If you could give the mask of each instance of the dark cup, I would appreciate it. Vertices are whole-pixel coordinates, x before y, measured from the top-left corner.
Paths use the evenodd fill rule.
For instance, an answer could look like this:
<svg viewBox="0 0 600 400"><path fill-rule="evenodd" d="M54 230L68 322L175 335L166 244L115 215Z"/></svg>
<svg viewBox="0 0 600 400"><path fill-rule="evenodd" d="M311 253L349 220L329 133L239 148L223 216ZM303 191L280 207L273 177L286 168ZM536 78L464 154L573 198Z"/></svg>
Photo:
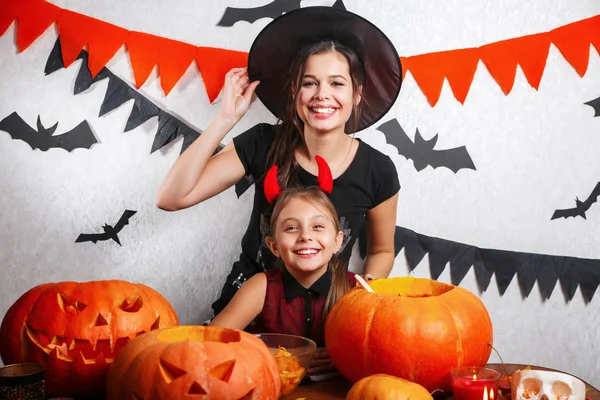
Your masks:
<svg viewBox="0 0 600 400"><path fill-rule="evenodd" d="M43 368L41 365L33 363L24 363L22 364L14 364L0 367L0 399L15 400L45 400Z"/></svg>

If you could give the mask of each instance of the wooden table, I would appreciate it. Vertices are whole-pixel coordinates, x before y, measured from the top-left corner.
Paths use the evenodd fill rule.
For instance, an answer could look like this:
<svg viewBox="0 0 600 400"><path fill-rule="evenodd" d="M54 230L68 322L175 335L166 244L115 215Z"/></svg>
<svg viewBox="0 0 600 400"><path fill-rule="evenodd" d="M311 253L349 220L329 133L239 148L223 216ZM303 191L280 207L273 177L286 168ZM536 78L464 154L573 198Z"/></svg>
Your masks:
<svg viewBox="0 0 600 400"><path fill-rule="evenodd" d="M325 400L344 399L351 386L349 382L344 379L338 379L300 386L286 399L293 400L304 398L307 400ZM488 364L488 367L504 373L505 370L509 374L519 369L523 369L527 365L517 364ZM588 390L585 396L591 400L600 400L600 391L586 383ZM532 369L546 370L551 371L558 371L552 369L534 366L531 366Z"/></svg>

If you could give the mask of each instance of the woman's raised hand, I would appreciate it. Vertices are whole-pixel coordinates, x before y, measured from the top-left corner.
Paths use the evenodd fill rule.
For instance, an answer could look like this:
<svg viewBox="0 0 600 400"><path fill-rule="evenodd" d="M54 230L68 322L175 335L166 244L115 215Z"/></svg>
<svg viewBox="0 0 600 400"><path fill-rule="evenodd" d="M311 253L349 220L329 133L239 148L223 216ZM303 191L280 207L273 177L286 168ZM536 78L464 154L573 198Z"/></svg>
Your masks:
<svg viewBox="0 0 600 400"><path fill-rule="evenodd" d="M222 98L219 113L221 117L230 120L237 122L241 119L248 109L255 89L260 82L256 81L250 83L247 71L247 68L235 68L226 73L225 81L222 93Z"/></svg>

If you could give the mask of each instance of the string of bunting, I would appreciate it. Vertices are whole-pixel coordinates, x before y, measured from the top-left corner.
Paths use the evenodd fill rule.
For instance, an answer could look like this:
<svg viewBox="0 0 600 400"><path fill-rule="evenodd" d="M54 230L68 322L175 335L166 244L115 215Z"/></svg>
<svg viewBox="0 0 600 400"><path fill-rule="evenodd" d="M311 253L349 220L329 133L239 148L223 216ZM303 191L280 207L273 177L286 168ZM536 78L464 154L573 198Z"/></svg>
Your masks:
<svg viewBox="0 0 600 400"><path fill-rule="evenodd" d="M126 46L133 71L135 84L138 89L145 83L153 69L158 66L161 87L167 96L191 64L195 62L202 77L209 100L213 102L220 92L226 72L234 67L247 66L247 52L198 46L142 32L131 31L97 19L56 6L43 0L0 0L0 36L5 33L13 21L17 21L16 40L19 53L24 51L55 22L62 44L62 58L66 67L76 60L81 50L86 46L89 54L88 65L93 79L122 46ZM559 27L550 31L491 43L478 47L452 50L402 57L403 74L410 73L433 108L440 97L444 80L448 82L455 98L462 104L466 99L480 60L506 95L510 94L519 65L529 84L537 90L543 75L551 43L555 46L579 75L583 77L587 71L591 44L600 54L600 14Z"/></svg>
<svg viewBox="0 0 600 400"><path fill-rule="evenodd" d="M100 107L99 118L129 101L134 100L124 131L127 132L136 128L153 117L158 117L158 125L151 149L152 153L164 147L179 137L183 136L183 142L180 153L184 152L200 135L202 131L194 129L180 119L164 110L130 86L120 78L112 73L108 68L104 67L93 77L88 66L89 55L85 50L81 50L77 58L82 60L81 66L76 77L74 87L74 95L78 95L88 89L95 83L104 79L108 79L108 86L103 100ZM48 75L64 67L61 52L61 42L59 36L47 60L44 72ZM238 198L254 183L252 177L245 177L235 184L235 190ZM217 153L224 147L221 143L213 153Z"/></svg>
<svg viewBox="0 0 600 400"><path fill-rule="evenodd" d="M410 269L414 270L427 254L428 256L431 278L437 280L446 267L450 266L451 283L458 286L470 269L474 269L476 280L480 290L486 291L494 275L500 295L503 295L516 274L520 290L523 297L529 296L536 281L543 299L550 299L557 283L559 283L566 300L570 301L579 287L585 302L590 303L600 283L600 260L530 253L481 248L475 246L420 234L404 227L396 226L395 235L395 256L404 248L406 259ZM367 250L367 229L362 229L358 236L360 256L365 259Z"/></svg>

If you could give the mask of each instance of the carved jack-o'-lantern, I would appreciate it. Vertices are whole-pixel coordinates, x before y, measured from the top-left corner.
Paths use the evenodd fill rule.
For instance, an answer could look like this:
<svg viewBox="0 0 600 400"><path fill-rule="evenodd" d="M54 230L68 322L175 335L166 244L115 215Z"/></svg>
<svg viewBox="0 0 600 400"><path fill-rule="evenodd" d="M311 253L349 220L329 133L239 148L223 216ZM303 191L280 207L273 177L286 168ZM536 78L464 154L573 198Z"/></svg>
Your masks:
<svg viewBox="0 0 600 400"><path fill-rule="evenodd" d="M280 394L281 382L277 365L273 356L265 344L255 336L242 331L222 328L199 326L182 326L147 333L130 342L118 355L110 369L107 385L107 399L158 400L175 400L196 398L200 399L237 400L249 399L262 400L276 400Z"/></svg>
<svg viewBox="0 0 600 400"><path fill-rule="evenodd" d="M88 396L100 394L104 391L108 369L115 356L126 343L143 333L159 328L177 326L178 322L175 312L166 299L153 289L144 285L115 280L108 281L48 283L32 288L17 300L6 313L0 328L0 355L4 363L36 362L45 366L46 391L49 396Z"/></svg>

